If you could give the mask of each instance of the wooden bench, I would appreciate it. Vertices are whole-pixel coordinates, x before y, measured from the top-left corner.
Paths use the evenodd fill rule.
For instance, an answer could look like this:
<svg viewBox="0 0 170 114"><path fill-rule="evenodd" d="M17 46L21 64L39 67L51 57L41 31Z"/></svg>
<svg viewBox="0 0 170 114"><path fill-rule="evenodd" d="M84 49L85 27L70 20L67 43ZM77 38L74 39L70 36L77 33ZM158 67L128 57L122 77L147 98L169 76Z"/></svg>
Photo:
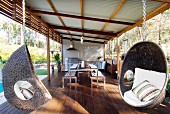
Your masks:
<svg viewBox="0 0 170 114"><path fill-rule="evenodd" d="M69 79L70 81L71 84L71 79L74 79L76 84L77 82L76 72L74 71L70 71L66 73L62 78L62 86L64 89L64 81L65 79Z"/></svg>
<svg viewBox="0 0 170 114"><path fill-rule="evenodd" d="M104 84L104 88L105 88L105 76L102 74L102 72L97 70L95 73L92 70L90 79L91 79L91 87L93 87L93 84L92 83L93 83L93 80L97 80L97 88L98 88L98 81L103 81ZM97 74L97 72L99 73ZM97 76L98 75L98 76Z"/></svg>

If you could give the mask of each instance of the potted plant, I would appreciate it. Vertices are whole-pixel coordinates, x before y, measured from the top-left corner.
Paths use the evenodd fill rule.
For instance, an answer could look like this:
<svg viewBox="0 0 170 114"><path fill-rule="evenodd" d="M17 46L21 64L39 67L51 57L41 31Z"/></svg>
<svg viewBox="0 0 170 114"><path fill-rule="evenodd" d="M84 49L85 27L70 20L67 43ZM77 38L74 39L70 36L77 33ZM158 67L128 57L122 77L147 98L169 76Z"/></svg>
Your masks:
<svg viewBox="0 0 170 114"><path fill-rule="evenodd" d="M97 58L98 62L102 57L100 56L98 56Z"/></svg>
<svg viewBox="0 0 170 114"><path fill-rule="evenodd" d="M61 62L61 58L59 53L57 53L54 55L54 59L55 59L58 70L58 72L60 72L61 66L60 67Z"/></svg>

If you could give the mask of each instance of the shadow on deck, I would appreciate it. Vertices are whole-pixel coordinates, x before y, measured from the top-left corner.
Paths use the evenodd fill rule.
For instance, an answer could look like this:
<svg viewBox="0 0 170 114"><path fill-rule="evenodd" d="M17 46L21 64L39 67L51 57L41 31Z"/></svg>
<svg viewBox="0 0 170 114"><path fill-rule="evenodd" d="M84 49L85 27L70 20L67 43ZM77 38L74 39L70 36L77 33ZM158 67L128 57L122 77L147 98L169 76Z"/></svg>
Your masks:
<svg viewBox="0 0 170 114"><path fill-rule="evenodd" d="M52 114L59 113L72 113L74 114L79 113L84 114L88 113L93 114L113 114L121 113L128 114L147 113L152 114L152 113L156 114L161 113L161 114L165 114L170 112L170 104L164 102L156 108L147 110L140 110L136 108L130 106L124 102L119 93L118 84L116 79L113 79L111 75L106 73L106 86L104 90L103 86L103 82L99 84L99 88L96 88L96 84L95 82L93 88L91 88L90 84L90 80L87 76L86 74L81 74L79 79L78 84L67 84L66 85L67 81L65 81L66 86L63 90L62 85L61 79L64 74L62 71L62 73L56 74L51 76L51 80L50 83L47 79L47 78L43 80L43 82L53 97L53 99L52 99L37 109L33 111L29 110L19 110L12 106L7 102L3 103L0 107L0 114L29 114L27 113L36 114L47 114L54 113Z"/></svg>

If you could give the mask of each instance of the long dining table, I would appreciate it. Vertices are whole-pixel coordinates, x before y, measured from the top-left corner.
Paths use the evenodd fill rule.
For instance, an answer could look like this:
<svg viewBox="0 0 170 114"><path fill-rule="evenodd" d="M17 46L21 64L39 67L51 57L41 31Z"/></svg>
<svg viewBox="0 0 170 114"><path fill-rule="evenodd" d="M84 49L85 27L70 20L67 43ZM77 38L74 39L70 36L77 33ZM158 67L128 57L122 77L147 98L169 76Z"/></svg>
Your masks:
<svg viewBox="0 0 170 114"><path fill-rule="evenodd" d="M82 72L88 72L88 77L89 76L91 75L89 73L95 71L93 72L97 72L97 89L98 87L98 69L96 65L91 64L85 65L86 66L82 68L81 65L77 64L73 64L70 68L69 71ZM79 73L76 74L78 74L77 77L79 77Z"/></svg>

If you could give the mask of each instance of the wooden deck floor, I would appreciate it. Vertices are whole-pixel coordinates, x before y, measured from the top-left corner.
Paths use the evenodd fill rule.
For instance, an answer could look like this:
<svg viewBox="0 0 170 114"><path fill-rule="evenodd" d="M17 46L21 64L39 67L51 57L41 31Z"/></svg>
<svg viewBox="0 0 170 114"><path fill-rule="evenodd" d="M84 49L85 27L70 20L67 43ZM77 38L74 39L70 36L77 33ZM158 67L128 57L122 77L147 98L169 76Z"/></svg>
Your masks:
<svg viewBox="0 0 170 114"><path fill-rule="evenodd" d="M71 84L71 87L68 83L65 88L61 88L62 86L61 82L61 78L64 74L65 73L61 73L58 75L53 75L51 80L49 83L46 78L45 80L44 78L43 82L53 97L53 99L49 101L48 102L37 109L33 111L21 110L19 110L12 106L7 102L3 103L0 107L0 114L29 114L27 113L36 114L44 114L69 113L75 114L79 113L84 114L88 113L93 114L118 114L116 113L125 114L140 114L144 113L155 114L161 113L162 114L166 114L170 113L170 106L168 103L164 102L159 106L157 108L146 110L140 110L136 108L130 106L125 103L121 97L119 93L117 82L118 81L114 79L108 74L106 74L106 88L104 89L102 85L104 84L100 83L99 86L98 90L95 86L95 82L93 88L90 87L90 82L89 78L85 75L82 75L79 80L79 84Z"/></svg>

